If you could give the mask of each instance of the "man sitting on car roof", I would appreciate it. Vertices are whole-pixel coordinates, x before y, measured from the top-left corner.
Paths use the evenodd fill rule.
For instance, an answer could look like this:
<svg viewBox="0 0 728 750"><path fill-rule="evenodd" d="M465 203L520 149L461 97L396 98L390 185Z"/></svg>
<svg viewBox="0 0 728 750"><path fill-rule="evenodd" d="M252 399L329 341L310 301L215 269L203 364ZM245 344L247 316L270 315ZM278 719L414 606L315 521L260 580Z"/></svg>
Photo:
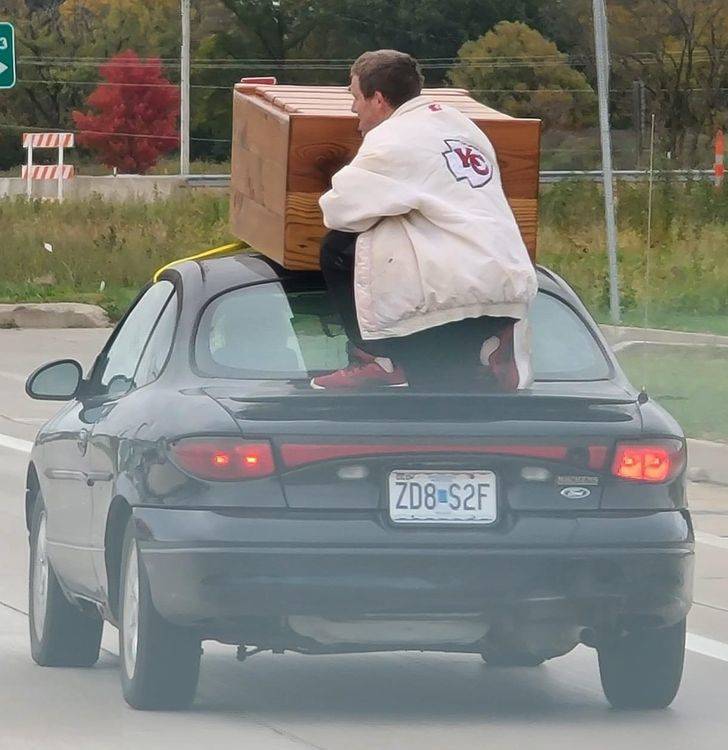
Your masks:
<svg viewBox="0 0 728 750"><path fill-rule="evenodd" d="M334 175L331 188L320 200L325 226L331 230L321 245L321 267L331 295L341 315L351 344L349 367L311 380L314 389L355 389L374 386L426 385L442 375L444 367L482 371L487 367L504 390L528 387L532 379L525 316L537 290L536 275L515 219L503 191L496 154L488 138L465 114L421 94L423 79L419 65L411 56L391 49L364 53L351 67L352 110L358 115L364 140L354 160Z"/></svg>

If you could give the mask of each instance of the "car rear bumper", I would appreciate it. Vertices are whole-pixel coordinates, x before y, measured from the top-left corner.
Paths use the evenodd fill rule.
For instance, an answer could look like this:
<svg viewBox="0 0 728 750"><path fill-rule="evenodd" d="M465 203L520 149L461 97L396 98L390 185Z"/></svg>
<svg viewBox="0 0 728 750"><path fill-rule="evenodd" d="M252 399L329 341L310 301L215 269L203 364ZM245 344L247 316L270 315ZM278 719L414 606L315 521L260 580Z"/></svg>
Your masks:
<svg viewBox="0 0 728 750"><path fill-rule="evenodd" d="M480 615L488 622L562 622L585 627L604 627L618 622L657 625L674 623L686 615L692 600L693 540L689 517L683 512L546 517L526 514L489 529L395 528L371 514L307 513L236 516L205 510L135 508L140 550L156 608L169 622L196 627L208 637L233 633L246 618L303 615L348 618L369 616Z"/></svg>

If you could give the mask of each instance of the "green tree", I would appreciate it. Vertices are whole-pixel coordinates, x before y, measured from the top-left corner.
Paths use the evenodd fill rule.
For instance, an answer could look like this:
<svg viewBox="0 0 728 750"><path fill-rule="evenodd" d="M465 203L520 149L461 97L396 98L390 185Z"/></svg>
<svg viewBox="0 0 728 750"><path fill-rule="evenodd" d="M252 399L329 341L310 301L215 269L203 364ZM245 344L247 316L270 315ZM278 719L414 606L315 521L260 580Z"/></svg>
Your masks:
<svg viewBox="0 0 728 750"><path fill-rule="evenodd" d="M447 58L438 64L434 62L429 68L434 79L441 79L447 67L447 59L453 58L464 41L478 35L500 20L531 20L537 17L541 3L536 0L451 0L445 4L440 0L320 0L314 4L307 0L220 0L238 21L240 34L265 57L277 62L292 58L351 60L367 49L388 48L400 49L421 58ZM333 67L327 70L308 71L311 78L317 79L330 77ZM346 80L346 66L339 66L336 76L341 81Z"/></svg>
<svg viewBox="0 0 728 750"><path fill-rule="evenodd" d="M192 81L199 86L220 87L193 89L193 135L199 138L218 139L218 143L195 141L192 145L193 154L224 158L229 155L229 144L221 142L230 137L231 91L234 82L247 75L275 75L281 83L346 85L350 61L367 49L394 48L403 50L423 59L427 85L440 85L451 62L464 41L478 35L501 19L532 19L540 13L544 3L537 0L451 0L447 4L437 0L322 0L312 3L300 0L197 0L199 16L207 33L193 55L200 60ZM218 61L215 66L204 67L205 59Z"/></svg>
<svg viewBox="0 0 728 750"><path fill-rule="evenodd" d="M567 55L560 52L555 44L524 23L502 21L477 40L466 42L460 49L458 62L447 75L453 84L471 90L476 98L490 106L515 116L542 118L546 127L575 128L593 124L596 112L596 99L593 89L583 73L569 66Z"/></svg>
<svg viewBox="0 0 728 750"><path fill-rule="evenodd" d="M625 88L636 78L645 83L649 96L650 109L656 113L658 124L663 134L663 147L690 165L695 165L700 143L711 139L715 129L728 125L728 98L725 93L728 86L728 11L725 0L616 0L611 7L610 24L615 80Z"/></svg>
<svg viewBox="0 0 728 750"><path fill-rule="evenodd" d="M179 0L155 0L151 3L140 0L65 0L58 8L61 28L66 39L78 43L72 52L80 57L94 57L108 59L127 49L133 48L142 56L157 56L161 58L178 58L180 41Z"/></svg>
<svg viewBox="0 0 728 750"><path fill-rule="evenodd" d="M700 166L698 152L703 148L703 161L708 157L708 146L716 129L728 125L728 19L725 0L608 0L609 38L612 64L611 89L612 123L631 122L633 116L632 89L634 80L643 81L646 91L646 114L654 113L662 152L667 152L687 166ZM561 37L572 53L588 61L585 71L590 80L595 80L593 64L594 46L591 0L550 0L560 6L557 14Z"/></svg>
<svg viewBox="0 0 728 750"><path fill-rule="evenodd" d="M22 130L29 127L44 128L72 128L71 112L80 107L98 82L98 64L123 49L133 47L147 57L177 58L179 43L179 0L157 0L153 3L146 3L142 0L37 0L33 3L22 0L3 0L4 15L15 23L19 61L19 80L16 89L0 93L0 163L6 167L19 162L23 152L18 145ZM178 80L178 66L172 65L173 80Z"/></svg>

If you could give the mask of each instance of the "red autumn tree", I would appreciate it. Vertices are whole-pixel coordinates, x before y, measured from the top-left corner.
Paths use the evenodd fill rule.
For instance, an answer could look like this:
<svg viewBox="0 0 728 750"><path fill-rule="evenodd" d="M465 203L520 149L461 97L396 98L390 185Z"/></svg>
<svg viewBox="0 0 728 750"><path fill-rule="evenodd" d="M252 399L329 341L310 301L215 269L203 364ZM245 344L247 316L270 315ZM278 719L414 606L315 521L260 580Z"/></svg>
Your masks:
<svg viewBox="0 0 728 750"><path fill-rule="evenodd" d="M128 50L118 54L100 67L100 74L104 81L88 96L87 103L90 112L73 111L73 117L78 133L78 142L97 153L104 164L127 173L144 174L158 161L161 155L179 146L178 124L180 92L163 74L161 62L157 57L142 61L134 51Z"/></svg>

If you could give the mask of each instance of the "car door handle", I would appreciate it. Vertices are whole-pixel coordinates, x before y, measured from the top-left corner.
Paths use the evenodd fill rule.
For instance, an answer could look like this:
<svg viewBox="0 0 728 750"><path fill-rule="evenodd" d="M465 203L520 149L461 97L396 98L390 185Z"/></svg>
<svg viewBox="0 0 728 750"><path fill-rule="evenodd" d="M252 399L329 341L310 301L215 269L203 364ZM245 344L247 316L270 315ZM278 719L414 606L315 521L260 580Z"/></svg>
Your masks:
<svg viewBox="0 0 728 750"><path fill-rule="evenodd" d="M82 429L79 433L77 441L77 446L82 456L86 454L90 437L90 431L86 429Z"/></svg>
<svg viewBox="0 0 728 750"><path fill-rule="evenodd" d="M75 470L56 469L48 468L45 472L45 476L50 479L57 480L66 480L87 482L87 476L84 472Z"/></svg>
<svg viewBox="0 0 728 750"><path fill-rule="evenodd" d="M92 471L86 474L86 482L88 486L92 487L97 482L110 482L113 478L112 473L108 472L97 471L97 472Z"/></svg>

